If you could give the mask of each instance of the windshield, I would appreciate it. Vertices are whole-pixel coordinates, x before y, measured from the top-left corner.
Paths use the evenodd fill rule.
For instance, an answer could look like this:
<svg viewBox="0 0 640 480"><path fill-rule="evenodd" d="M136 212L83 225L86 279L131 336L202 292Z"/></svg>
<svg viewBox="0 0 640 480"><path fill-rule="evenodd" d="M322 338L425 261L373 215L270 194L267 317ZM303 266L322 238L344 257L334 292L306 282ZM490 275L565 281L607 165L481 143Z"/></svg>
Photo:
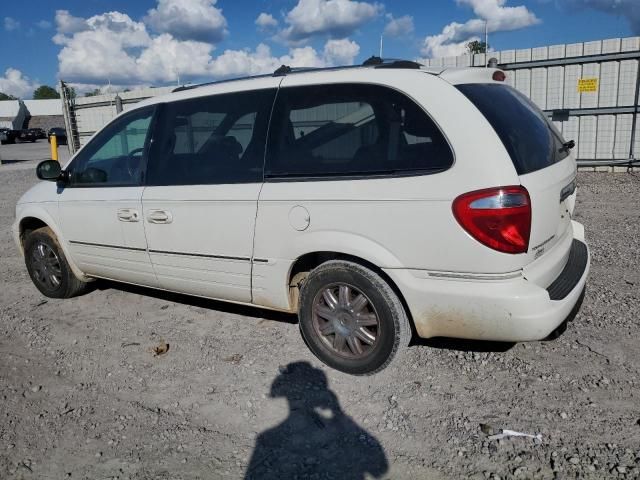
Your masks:
<svg viewBox="0 0 640 480"><path fill-rule="evenodd" d="M481 112L487 119L501 139L507 150L519 175L530 173L545 168L562 160L569 155L569 151L562 136L555 126L534 103L517 90L507 85L501 84L463 84L456 86Z"/></svg>

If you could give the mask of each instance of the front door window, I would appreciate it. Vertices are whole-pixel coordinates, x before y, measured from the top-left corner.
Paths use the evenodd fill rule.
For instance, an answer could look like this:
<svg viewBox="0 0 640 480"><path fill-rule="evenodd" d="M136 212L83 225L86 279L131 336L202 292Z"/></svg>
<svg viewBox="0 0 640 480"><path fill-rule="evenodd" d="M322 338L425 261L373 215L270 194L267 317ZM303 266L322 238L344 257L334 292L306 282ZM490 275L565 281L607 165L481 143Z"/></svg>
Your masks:
<svg viewBox="0 0 640 480"><path fill-rule="evenodd" d="M140 184L149 136L149 128L153 114L154 108L144 108L118 118L98 134L78 155L69 169L70 177L70 186L74 187L89 186L131 186Z"/></svg>

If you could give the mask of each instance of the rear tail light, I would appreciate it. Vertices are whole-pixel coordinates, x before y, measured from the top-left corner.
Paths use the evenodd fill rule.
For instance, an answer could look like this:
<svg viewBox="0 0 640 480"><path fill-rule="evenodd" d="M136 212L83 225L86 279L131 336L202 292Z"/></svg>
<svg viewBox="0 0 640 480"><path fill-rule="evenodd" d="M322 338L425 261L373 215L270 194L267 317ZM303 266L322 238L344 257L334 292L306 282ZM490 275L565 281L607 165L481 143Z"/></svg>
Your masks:
<svg viewBox="0 0 640 480"><path fill-rule="evenodd" d="M507 186L475 191L464 194L455 199L452 206L454 215L459 223L474 239L487 246L498 251L512 254L527 253L531 227L531 204L529 194L523 186Z"/></svg>

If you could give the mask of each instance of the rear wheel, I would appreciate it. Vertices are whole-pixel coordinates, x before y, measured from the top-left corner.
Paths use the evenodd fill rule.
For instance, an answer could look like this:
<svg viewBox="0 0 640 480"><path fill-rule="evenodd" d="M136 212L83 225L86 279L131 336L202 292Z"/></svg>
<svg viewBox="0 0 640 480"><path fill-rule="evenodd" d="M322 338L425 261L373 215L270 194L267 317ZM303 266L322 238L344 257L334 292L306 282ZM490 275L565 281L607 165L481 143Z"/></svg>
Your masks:
<svg viewBox="0 0 640 480"><path fill-rule="evenodd" d="M62 250L59 245L56 237L48 226L32 231L27 237L24 246L26 267L33 283L43 295L52 298L67 298L75 296L85 291L87 283L77 278L71 269Z"/></svg>
<svg viewBox="0 0 640 480"><path fill-rule="evenodd" d="M301 332L312 352L323 362L336 369L350 374L361 375L372 374L384 369L409 342L411 331L405 311L400 300L391 287L376 273L356 263L345 261L330 261L319 266L310 273L302 287L299 314Z"/></svg>

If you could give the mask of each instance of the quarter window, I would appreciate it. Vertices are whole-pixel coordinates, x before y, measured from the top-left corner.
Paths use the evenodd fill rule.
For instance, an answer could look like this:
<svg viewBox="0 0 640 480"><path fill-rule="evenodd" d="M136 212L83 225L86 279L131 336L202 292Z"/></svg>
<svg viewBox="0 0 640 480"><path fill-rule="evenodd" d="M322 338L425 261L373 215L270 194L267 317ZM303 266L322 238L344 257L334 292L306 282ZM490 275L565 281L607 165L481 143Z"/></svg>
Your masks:
<svg viewBox="0 0 640 480"><path fill-rule="evenodd" d="M154 137L147 174L147 185L176 185L250 183L262 181L267 128L275 90L262 90L196 98L164 104L158 125L158 132Z"/></svg>
<svg viewBox="0 0 640 480"><path fill-rule="evenodd" d="M436 125L422 109L406 96L387 87L357 84L343 84L284 88L279 92L271 131L266 176L273 178L360 176L427 173L439 171L449 168L453 162L453 154L445 138Z"/></svg>
<svg viewBox="0 0 640 480"><path fill-rule="evenodd" d="M149 130L154 111L152 107L134 111L116 119L98 134L82 151L69 168L70 178L70 186L134 186L140 184L144 163Z"/></svg>

